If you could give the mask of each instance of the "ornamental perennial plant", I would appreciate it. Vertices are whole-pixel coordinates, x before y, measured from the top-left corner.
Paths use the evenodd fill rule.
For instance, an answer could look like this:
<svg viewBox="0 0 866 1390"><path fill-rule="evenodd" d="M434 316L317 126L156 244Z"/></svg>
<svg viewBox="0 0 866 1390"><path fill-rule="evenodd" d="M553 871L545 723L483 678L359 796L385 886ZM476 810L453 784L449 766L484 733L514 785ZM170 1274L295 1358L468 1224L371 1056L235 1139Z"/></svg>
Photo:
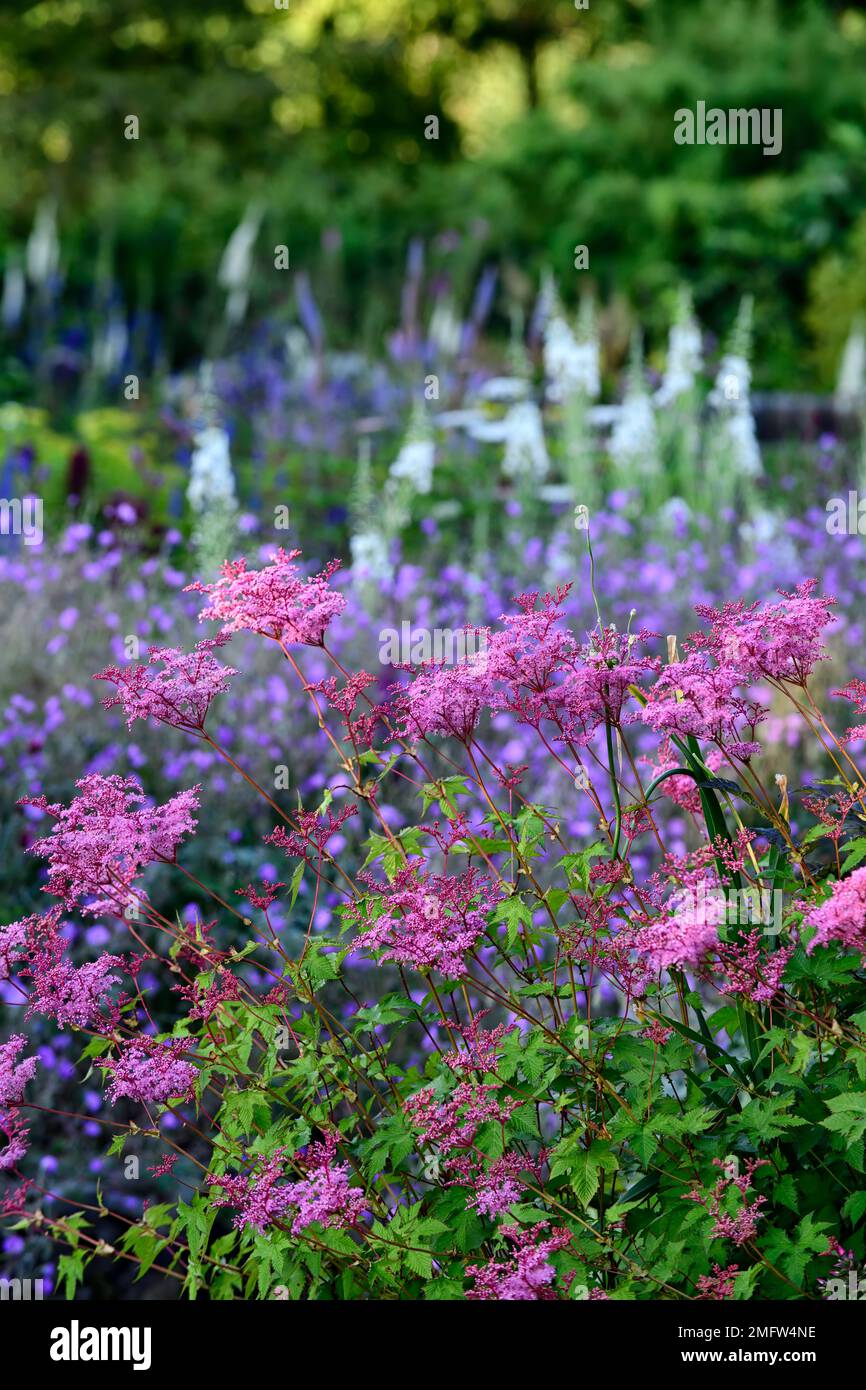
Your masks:
<svg viewBox="0 0 866 1390"><path fill-rule="evenodd" d="M839 1250L863 1262L866 1203L866 779L854 759L859 738L825 714L810 681L828 652L834 604L811 578L765 602L699 609L700 631L679 641L600 610L593 631L571 631L564 604L569 589L523 594L488 632L480 655L400 670L387 698L368 670L347 671L329 645L329 628L347 601L332 584L336 564L309 578L296 551L277 551L261 569L229 561L215 581L193 585L216 632L191 648L153 647L144 662L107 665L95 678L116 688L102 703L202 746L244 775L216 712L245 677L228 662L233 633L255 634L285 678L296 682L325 741L330 782L315 798L245 783L270 818L258 866L243 857L231 901L194 876L196 828L217 814L196 784L155 805L136 779L108 772L83 775L68 805L34 794L19 809L22 845L43 865L47 909L0 926L0 974L17 1026L0 1048L0 1217L24 1239L57 1240L61 1289L71 1297L94 1261L127 1260L187 1297L511 1301L824 1298ZM108 1164L142 1155L163 1200L114 1212L100 1195L74 1216L53 1191L38 1146L52 1118L27 1095L40 1061L25 1030L39 1016L63 1035L82 1090L81 1125L103 1104ZM761 743L772 697L816 742L823 783L799 800L797 769L768 766ZM593 828L581 841L565 828L574 809L535 796L529 764L508 763L508 729L536 741ZM193 883L209 910L192 920L166 914L150 888L155 872ZM128 944L72 961L72 922L78 914L114 922ZM309 905L307 931L289 935L274 907ZM414 819L396 822L388 794L395 782L418 804ZM172 1004L169 1025L153 1006L157 984ZM668 844L669 823L686 817L689 836ZM344 834L349 823L366 842L363 863ZM838 692L866 709L862 681ZM337 910L323 923L317 906L325 897Z"/></svg>

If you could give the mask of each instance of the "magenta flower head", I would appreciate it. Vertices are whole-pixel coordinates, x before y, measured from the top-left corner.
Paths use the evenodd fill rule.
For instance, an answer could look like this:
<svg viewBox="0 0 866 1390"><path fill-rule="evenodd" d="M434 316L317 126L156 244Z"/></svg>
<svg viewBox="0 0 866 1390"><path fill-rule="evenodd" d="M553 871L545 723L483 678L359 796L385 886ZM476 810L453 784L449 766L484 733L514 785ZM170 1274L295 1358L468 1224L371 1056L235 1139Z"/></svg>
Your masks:
<svg viewBox="0 0 866 1390"><path fill-rule="evenodd" d="M718 929L725 924L728 909L724 893L708 885L705 891L701 887L677 890L668 901L666 915L637 931L634 940L635 947L654 971L682 966L699 964L709 952L716 949L719 942Z"/></svg>
<svg viewBox="0 0 866 1390"><path fill-rule="evenodd" d="M0 1045L0 1107L18 1105L22 1102L25 1085L33 1078L37 1065L37 1058L33 1057L16 1064L17 1055L27 1046L28 1039L24 1034L14 1034L6 1042Z"/></svg>
<svg viewBox="0 0 866 1390"><path fill-rule="evenodd" d="M562 608L571 586L565 586L544 595L538 609L538 591L520 594L516 599L520 613L502 615L503 628L491 638L489 658L491 670L497 679L506 682L509 694L506 704L519 704L523 695L541 696L554 686L556 677L560 676L577 654L577 645L571 632L556 625L564 615Z"/></svg>
<svg viewBox="0 0 866 1390"><path fill-rule="evenodd" d="M641 719L657 732L667 735L692 736L722 744L731 756L746 759L760 752L760 745L753 739L757 726L766 716L766 709L748 700L739 693L744 681L742 673L729 664L711 665L704 653L692 653L683 660L663 667L649 694L648 702L641 712Z"/></svg>
<svg viewBox="0 0 866 1390"><path fill-rule="evenodd" d="M436 876L424 873L416 863L398 871L391 883L379 884L368 875L362 875L382 910L358 939L360 947L380 950L382 959L390 959L419 970L435 969L447 978L458 979L466 973L465 955L472 951L485 931L490 913L504 895L504 891L473 867L458 876ZM348 917L362 928L368 920L364 906L352 904L347 907Z"/></svg>
<svg viewBox="0 0 866 1390"><path fill-rule="evenodd" d="M571 1240L570 1232L564 1228L557 1229L546 1239L541 1239L546 1223L542 1222L532 1228L523 1229L506 1226L501 1228L501 1233L511 1241L514 1247L514 1254L510 1259L489 1261L486 1265L468 1267L466 1272L474 1281L473 1288L465 1294L468 1300L510 1301L541 1301L557 1299L558 1295L553 1287L557 1274L550 1258L552 1254L567 1247Z"/></svg>
<svg viewBox="0 0 866 1390"><path fill-rule="evenodd" d="M27 973L33 976L34 988L28 1003L27 1018L37 1013L54 1018L60 1027L74 1026L80 1028L113 1025L119 1020L119 1008L112 998L112 986L119 982L119 976L111 972L123 966L123 958L115 955L104 954L95 961L76 967L68 960L33 960Z"/></svg>
<svg viewBox="0 0 866 1390"><path fill-rule="evenodd" d="M817 928L817 932L807 946L807 953L811 954L817 946L825 946L836 940L845 948L857 951L866 957L866 867L861 867L833 885L831 896L806 917L806 924Z"/></svg>
<svg viewBox="0 0 866 1390"><path fill-rule="evenodd" d="M556 693L559 719L577 743L586 743L594 731L606 720L615 728L638 717L635 713L625 713L625 706L632 697L632 688L639 686L641 677L658 670L658 659L639 654L638 647L654 634L646 628L635 634L619 633L612 626L594 631L590 642L581 649L578 660L573 663L562 686Z"/></svg>
<svg viewBox="0 0 866 1390"><path fill-rule="evenodd" d="M209 601L198 618L220 622L224 634L247 630L285 644L323 645L324 635L330 623L345 607L345 597L330 587L329 580L339 567L339 560L331 561L320 574L308 579L304 577L293 562L301 552L297 550L287 552L280 547L271 563L260 570L248 570L246 560L225 561L218 579L212 584L193 583L188 590L206 594Z"/></svg>
<svg viewBox="0 0 866 1390"><path fill-rule="evenodd" d="M493 691L487 651L482 651L450 666L430 662L424 665L407 689L401 689L395 703L400 735L411 740L437 733L468 741L483 712L492 703Z"/></svg>
<svg viewBox="0 0 866 1390"><path fill-rule="evenodd" d="M814 597L817 579L802 581L792 594L780 589L781 602L763 605L755 603L747 607L740 600L717 609L703 605L696 606L697 614L711 625L709 633L698 641L709 649L719 662L732 664L745 676L752 679L769 678L803 684L817 662L827 658L822 639L823 629L836 620L830 611L836 601L832 596Z"/></svg>
<svg viewBox="0 0 866 1390"><path fill-rule="evenodd" d="M129 729L137 719L148 719L184 730L201 732L213 698L229 689L229 678L237 673L234 667L225 666L214 658L212 652L230 640L229 634L221 633L216 638L199 641L190 654L176 648L149 648L149 662L122 668L110 666L95 674L94 679L110 681L117 685L118 693L101 701L106 711L118 705L123 707Z"/></svg>
<svg viewBox="0 0 866 1390"><path fill-rule="evenodd" d="M161 806L149 806L140 784L133 778L91 774L75 783L81 794L66 807L61 804L49 804L44 796L22 800L56 818L51 834L35 842L29 851L49 861L48 891L72 908L81 898L94 899L81 908L86 913L123 912L129 905L129 889L143 868L156 861L173 862L179 841L193 830L197 822L192 813L199 807L198 786L180 793Z"/></svg>
<svg viewBox="0 0 866 1390"><path fill-rule="evenodd" d="M854 703L860 713L866 713L866 682L858 679L851 679L844 688L829 692L835 697L844 698ZM843 742L861 741L866 738L866 723L847 728Z"/></svg>
<svg viewBox="0 0 866 1390"><path fill-rule="evenodd" d="M58 929L63 907L56 905L43 913L31 915L16 922L0 927L0 982L10 979L13 968L28 962L48 944L52 947L59 942ZM50 953L53 959L59 959L64 948L59 944Z"/></svg>
<svg viewBox="0 0 866 1390"><path fill-rule="evenodd" d="M22 1124L18 1109L12 1108L5 1112L0 1111L0 1136L5 1136L5 1146L0 1138L0 1172L14 1169L28 1151L27 1137L30 1131Z"/></svg>
<svg viewBox="0 0 866 1390"><path fill-rule="evenodd" d="M279 1149L269 1158L257 1158L252 1173L207 1177L208 1185L223 1188L223 1194L212 1198L216 1207L232 1206L239 1210L232 1223L239 1229L249 1226L260 1232L294 1213L291 1226L292 1234L297 1235L315 1222L326 1228L356 1227L369 1207L363 1189L350 1186L350 1169L347 1163L335 1163L337 1136L330 1133L324 1141L311 1144L305 1157L295 1159L305 1170L305 1176L298 1181L289 1181L283 1156L287 1150Z"/></svg>
<svg viewBox="0 0 866 1390"><path fill-rule="evenodd" d="M198 1071L194 1064L183 1059L190 1043L185 1039L176 1039L165 1042L143 1037L125 1042L121 1047L119 1057L98 1064L112 1075L112 1079L106 1093L113 1105L123 1096L144 1104L163 1104L171 1099L190 1100Z"/></svg>

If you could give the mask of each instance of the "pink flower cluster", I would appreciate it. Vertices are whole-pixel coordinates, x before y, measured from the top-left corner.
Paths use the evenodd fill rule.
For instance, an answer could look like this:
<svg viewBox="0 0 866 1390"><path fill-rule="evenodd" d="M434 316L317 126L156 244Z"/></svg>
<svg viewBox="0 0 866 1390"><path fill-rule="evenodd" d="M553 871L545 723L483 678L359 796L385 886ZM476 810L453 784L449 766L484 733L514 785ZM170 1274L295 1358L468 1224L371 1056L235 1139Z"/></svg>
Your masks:
<svg viewBox="0 0 866 1390"><path fill-rule="evenodd" d="M458 876L430 875L413 863L398 871L391 883L380 884L366 874L363 879L384 909L359 939L364 949L381 949L383 959L392 959L420 970L434 968L447 978L456 979L466 974L465 955L473 950L484 931L490 911L502 898L504 891L473 867ZM352 904L347 909L348 918L362 928L368 919L363 905Z"/></svg>
<svg viewBox="0 0 866 1390"><path fill-rule="evenodd" d="M90 899L81 909L92 914L123 911L128 905L130 886L144 867L158 860L172 862L180 840L192 831L197 822L192 813L199 807L198 786L178 794L160 806L149 806L139 783L133 778L91 774L75 783L81 793L67 806L49 803L44 796L23 801L56 818L51 835L35 842L30 851L50 863L47 890L72 908L80 898Z"/></svg>
<svg viewBox="0 0 866 1390"><path fill-rule="evenodd" d="M12 1108L5 1112L0 1111L0 1132L6 1137L6 1143L0 1149L0 1171L8 1171L14 1169L27 1152L28 1146L26 1141L29 1131L22 1123L18 1109Z"/></svg>
<svg viewBox="0 0 866 1390"><path fill-rule="evenodd" d="M34 1056L19 1063L15 1060L28 1044L27 1036L20 1034L14 1034L4 1043L0 1044L0 1107L16 1106L22 1101L25 1086L33 1078L39 1060Z"/></svg>
<svg viewBox="0 0 866 1390"><path fill-rule="evenodd" d="M224 633L248 630L285 644L322 645L327 627L346 605L345 597L330 587L329 580L339 566L339 561L333 561L318 575L309 579L303 577L294 562L301 552L297 550L287 552L280 547L271 563L260 570L248 570L246 560L226 561L222 567L219 579L211 584L193 583L188 589L207 595L208 601L199 618L220 622Z"/></svg>
<svg viewBox="0 0 866 1390"><path fill-rule="evenodd" d="M9 979L14 965L31 956L43 939L55 942L58 938L58 925L63 909L58 905L41 914L34 914L0 928L0 981Z"/></svg>
<svg viewBox="0 0 866 1390"><path fill-rule="evenodd" d="M516 1152L508 1152L491 1162L476 1154L461 1153L446 1162L446 1169L460 1184L473 1189L473 1195L468 1202L469 1207L491 1220L507 1213L524 1192L524 1184L520 1179L522 1172L530 1170L537 1175L539 1164Z"/></svg>
<svg viewBox="0 0 866 1390"><path fill-rule="evenodd" d="M335 1164L337 1137L332 1134L324 1142L311 1145L307 1159L308 1173L306 1177L290 1185L291 1201L298 1209L292 1224L292 1233L296 1235L315 1222L326 1228L356 1226L369 1206L363 1189L350 1187L350 1170L348 1164Z"/></svg>
<svg viewBox="0 0 866 1390"><path fill-rule="evenodd" d="M854 703L859 713L866 713L866 682L852 678L844 688L830 692L835 696L847 699ZM848 742L866 739L866 723L848 728L843 741Z"/></svg>
<svg viewBox="0 0 866 1390"><path fill-rule="evenodd" d="M723 1300L732 1298L736 1276L739 1272L739 1265L731 1264L724 1269L718 1264L714 1264L712 1274L700 1276L697 1281L698 1297L702 1300Z"/></svg>
<svg viewBox="0 0 866 1390"><path fill-rule="evenodd" d="M742 601L726 604L719 610L702 604L696 607L697 614L709 623L709 633L701 640L720 663L732 665L748 679L768 678L804 683L817 662L826 658L822 637L824 628L836 620L830 611L836 602L832 596L813 597L818 580L810 579L800 583L792 594L779 589L781 601L763 605L757 602L747 607Z"/></svg>
<svg viewBox="0 0 866 1390"><path fill-rule="evenodd" d="M752 1177L757 1168L770 1165L766 1160L748 1159L743 1173L730 1177L720 1176L708 1198L694 1190L684 1195L684 1200L692 1200L705 1207L715 1221L710 1234L713 1238L730 1239L736 1246L741 1246L754 1238L767 1198L761 1194L750 1202L748 1196L752 1189ZM736 1189L743 1198L743 1204L738 1211L732 1213L721 1211L723 1200L732 1189ZM712 1160L715 1167L725 1168L725 1161L717 1158Z"/></svg>
<svg viewBox="0 0 866 1390"><path fill-rule="evenodd" d="M113 1105L123 1096L143 1104L163 1104L173 1099L190 1100L199 1070L183 1057L190 1047L187 1039L175 1039L163 1042L144 1037L130 1040L121 1045L120 1056L98 1064L113 1077L106 1093Z"/></svg>
<svg viewBox="0 0 866 1390"><path fill-rule="evenodd" d="M397 703L396 710L399 734L409 740L437 733L468 741L484 710L492 705L494 688L491 678L487 653L482 652L450 666L429 663L419 673Z"/></svg>
<svg viewBox="0 0 866 1390"><path fill-rule="evenodd" d="M123 957L104 954L95 961L75 967L65 955L66 945L60 922L62 909L57 906L45 913L32 916L0 929L0 980L8 978L13 968L17 968L20 978L32 981L26 1017L41 1014L54 1019L61 1027L72 1026L82 1028L114 1026L119 1019L121 1001L112 1000L112 986L120 981L114 970L128 968Z"/></svg>
<svg viewBox="0 0 866 1390"><path fill-rule="evenodd" d="M635 949L644 956L653 971L700 964L708 953L716 949L719 943L718 928L725 923L728 909L724 894L718 890L687 887L674 893L668 903L665 915L637 932L634 939Z"/></svg>
<svg viewBox="0 0 866 1390"><path fill-rule="evenodd" d="M825 946L836 940L844 947L866 955L866 866L853 870L849 876L834 883L830 897L818 907L811 910L806 919L807 924L817 928L815 936L808 942L807 951L810 955L817 946Z"/></svg>
<svg viewBox="0 0 866 1390"><path fill-rule="evenodd" d="M686 775L675 775L667 778L658 789L658 794L667 796L680 808L694 815L701 814L701 802L698 787L694 779ZM682 757L675 754L667 738L659 747L654 762L645 757L641 760L651 764L653 778L682 766ZM724 756L720 749L709 749L704 758L707 768L713 773L718 772L724 763Z"/></svg>
<svg viewBox="0 0 866 1390"><path fill-rule="evenodd" d="M742 994L759 1004L770 1005L779 993L785 969L794 951L794 947L785 947L768 954L761 952L761 928L756 928L736 941L718 944L719 963L727 978L719 987L724 993L733 995Z"/></svg>
<svg viewBox="0 0 866 1390"><path fill-rule="evenodd" d="M755 729L767 713L759 706L743 699L738 692L743 684L743 674L731 664L711 665L702 653L692 653L683 660L664 667L650 692L648 702L642 712L642 719L657 732L669 735L691 736L723 745L731 756L746 760L761 750L754 740Z"/></svg>
<svg viewBox="0 0 866 1390"><path fill-rule="evenodd" d="M557 1299L557 1294L552 1288L557 1274L550 1258L554 1253L567 1247L571 1239L570 1233L564 1229L555 1230L547 1239L540 1239L546 1224L542 1222L532 1228L503 1227L501 1233L514 1245L514 1253L510 1259L503 1261L491 1261L483 1266L469 1266L466 1274L474 1280L474 1286L465 1296L470 1300L499 1301L544 1301Z"/></svg>
<svg viewBox="0 0 866 1390"><path fill-rule="evenodd" d="M262 1231L295 1211L291 1229L296 1236L316 1221L325 1228L357 1226L368 1208L364 1190L350 1186L349 1164L334 1163L338 1141L336 1134L329 1134L324 1141L311 1144L305 1159L306 1176L295 1182L287 1182L284 1160L285 1149L279 1149L270 1159L258 1159L253 1173L208 1178L209 1186L223 1188L223 1194L212 1199L216 1207L232 1206L239 1209L232 1222L239 1230L246 1226Z"/></svg>
<svg viewBox="0 0 866 1390"><path fill-rule="evenodd" d="M341 808L335 815L328 807L325 811L325 819L321 820L315 812L298 811L294 818L296 829L288 832L283 826L279 826L265 839L265 843L272 844L284 849L289 855L303 859L309 863L320 862L330 838L339 832L346 820L358 814L358 808L355 804ZM315 860L311 855L315 849Z"/></svg>
<svg viewBox="0 0 866 1390"><path fill-rule="evenodd" d="M114 682L118 688L118 694L102 700L105 710L122 705L129 729L137 719L154 721L191 732L201 732L213 698L229 689L231 676L238 674L234 667L222 665L211 653L230 640L228 634L220 634L216 638L199 641L189 654L177 648L149 648L149 662L121 668L111 665L95 675L94 679Z"/></svg>
<svg viewBox="0 0 866 1390"><path fill-rule="evenodd" d="M76 967L66 958L52 964L46 963L42 969L32 961L26 973L33 974L34 988L28 1003L27 1018L38 1012L55 1020L60 1027L73 1026L84 1029L97 1025L102 1027L113 1026L119 1019L119 1008L111 996L112 987L121 978L110 971L124 967L124 958L115 955L103 954L95 961Z"/></svg>
<svg viewBox="0 0 866 1390"><path fill-rule="evenodd" d="M285 1180L284 1149L278 1149L270 1158L257 1160L254 1172L219 1176L209 1175L206 1181L211 1189L218 1187L223 1189L223 1194L212 1197L214 1207L237 1207L239 1212L233 1219L233 1225L239 1229L249 1226L260 1232L284 1218L291 1209L290 1186Z"/></svg>
<svg viewBox="0 0 866 1390"><path fill-rule="evenodd" d="M27 1151L26 1139L28 1131L21 1121L17 1107L23 1100L24 1088L32 1079L37 1067L37 1058L33 1057L18 1062L17 1058L28 1042L26 1035L14 1034L4 1043L0 1045L0 1134L5 1135L5 1143L0 1143L0 1171L7 1171L15 1168Z"/></svg>
<svg viewBox="0 0 866 1390"><path fill-rule="evenodd" d="M521 1102L515 1099L500 1100L497 1095L498 1085L468 1080L459 1083L445 1101L438 1100L432 1087L425 1087L408 1097L405 1108L409 1123L420 1132L419 1143L438 1148L444 1155L471 1146L481 1126L491 1122L503 1127Z"/></svg>
<svg viewBox="0 0 866 1390"><path fill-rule="evenodd" d="M593 633L591 642L581 649L579 662L575 663L558 692L557 706L568 737L584 745L599 726L606 721L616 728L639 717L637 712L625 713L626 701L633 700L632 687L640 687L641 678L658 670L658 660L637 654L637 647L654 634L644 629L635 634L620 634L612 626Z"/></svg>
<svg viewBox="0 0 866 1390"><path fill-rule="evenodd" d="M491 1029L481 1029L480 1024L490 1011L485 1010L477 1013L461 1029L465 1046L454 1052L445 1054L442 1060L455 1073L477 1072L482 1074L494 1071L499 1060L503 1039L517 1029L515 1024L500 1024Z"/></svg>

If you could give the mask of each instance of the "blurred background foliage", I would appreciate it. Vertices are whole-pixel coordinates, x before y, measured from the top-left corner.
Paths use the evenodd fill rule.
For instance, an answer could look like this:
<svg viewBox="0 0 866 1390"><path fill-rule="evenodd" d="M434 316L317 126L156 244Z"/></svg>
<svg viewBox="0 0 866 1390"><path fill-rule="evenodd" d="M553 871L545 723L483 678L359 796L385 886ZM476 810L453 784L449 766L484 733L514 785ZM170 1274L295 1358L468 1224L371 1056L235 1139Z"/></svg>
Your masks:
<svg viewBox="0 0 866 1390"><path fill-rule="evenodd" d="M491 259L504 267L511 300L529 299L542 269L549 267L573 303L586 280L572 268L576 243L590 247L590 275L601 297L622 292L650 332L667 324L670 290L686 278L704 322L722 333L730 321L732 296L748 288L756 297L756 383L789 387L829 386L850 324L866 303L866 5L788 0L590 0L585 10L566 0L287 0L148 0L7 0L0 15L0 252L6 265L20 263L37 208L46 197L57 201L66 301L87 309L98 295L117 294L127 310L159 325L168 366L178 367L210 347L224 300L215 275L225 243L249 203L259 201L263 214L251 308L271 311L292 288L273 268L273 245L287 244L293 269L307 269L327 310L329 338L349 345L382 331L398 290L408 240L451 232L462 239L449 273L468 278ZM782 107L785 145L774 159L755 147L675 146L672 113L701 99L719 107ZM140 139L123 138L128 115L139 117ZM429 115L440 118L439 140L424 138Z"/></svg>

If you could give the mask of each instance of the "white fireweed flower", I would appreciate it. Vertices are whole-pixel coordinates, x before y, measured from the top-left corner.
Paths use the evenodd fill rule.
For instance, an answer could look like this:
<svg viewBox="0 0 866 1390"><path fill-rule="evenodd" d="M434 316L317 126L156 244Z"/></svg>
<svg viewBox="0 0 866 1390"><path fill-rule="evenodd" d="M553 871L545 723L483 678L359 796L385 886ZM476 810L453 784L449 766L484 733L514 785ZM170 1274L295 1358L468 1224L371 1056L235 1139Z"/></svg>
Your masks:
<svg viewBox="0 0 866 1390"><path fill-rule="evenodd" d="M106 376L110 375L120 367L128 346L128 331L124 317L116 312L109 316L107 324L93 342L93 362L96 369Z"/></svg>
<svg viewBox="0 0 866 1390"><path fill-rule="evenodd" d="M398 454L389 471L389 479L408 481L417 494L427 494L431 491L435 457L435 445L426 411L423 406L416 402L405 439Z"/></svg>
<svg viewBox="0 0 866 1390"><path fill-rule="evenodd" d="M543 480L549 472L549 459L545 440L542 415L537 404L531 400L512 405L503 422L505 434L505 448L502 465L504 474L510 478L527 477L537 481Z"/></svg>
<svg viewBox="0 0 866 1390"><path fill-rule="evenodd" d="M56 219L56 210L53 202L45 201L39 207L35 217L34 224L26 245L26 263L28 277L35 286L43 288L56 272L59 265L60 251Z"/></svg>
<svg viewBox="0 0 866 1390"><path fill-rule="evenodd" d="M252 265L252 250L261 225L262 215L260 209L252 207L246 211L243 219L230 236L223 253L217 276L219 285L228 291L226 307L226 317L231 324L241 322L246 310L249 296L249 287Z"/></svg>
<svg viewBox="0 0 866 1390"><path fill-rule="evenodd" d="M748 409L751 380L751 369L747 359L735 354L726 354L721 361L713 389L709 398L710 404L718 408L726 406L734 407L745 404Z"/></svg>
<svg viewBox="0 0 866 1390"><path fill-rule="evenodd" d="M671 325L669 336L667 361L662 382L655 396L656 402L660 405L670 404L680 396L691 391L694 387L696 375L702 365L702 342L700 329L694 319Z"/></svg>
<svg viewBox="0 0 866 1390"><path fill-rule="evenodd" d="M215 504L234 504L236 498L234 477L232 473L228 435L225 430L217 426L208 426L195 434L187 498L193 510L200 514Z"/></svg>
<svg viewBox="0 0 866 1390"><path fill-rule="evenodd" d="M525 398L529 390L529 383L524 378L513 376L500 376L489 378L479 387L477 393L478 398L486 401L497 402L507 402L521 400Z"/></svg>
<svg viewBox="0 0 866 1390"><path fill-rule="evenodd" d="M750 399L751 369L746 357L729 352L722 359L713 390L710 394L710 404L721 414L725 436L736 473L746 477L759 477L762 472L762 461Z"/></svg>
<svg viewBox="0 0 866 1390"><path fill-rule="evenodd" d="M14 263L9 263L6 268L4 276L2 304L0 308L0 319L6 328L14 328L19 322L24 310L26 299L26 279L20 266Z"/></svg>
<svg viewBox="0 0 866 1390"><path fill-rule="evenodd" d="M430 341L443 356L452 357L458 353L462 339L462 324L451 302L446 299L439 299L432 312L428 330Z"/></svg>
<svg viewBox="0 0 866 1390"><path fill-rule="evenodd" d="M389 475L393 478L402 478L410 481L415 491L420 494L428 494L431 490L435 456L435 445L432 439L406 440L401 448L397 458L391 466Z"/></svg>
<svg viewBox="0 0 866 1390"><path fill-rule="evenodd" d="M579 341L562 315L556 313L547 323L544 338L544 364L548 382L547 394L551 401L562 402L579 393L590 399L597 398L601 390L599 351L598 343L594 337Z"/></svg>
<svg viewBox="0 0 866 1390"><path fill-rule="evenodd" d="M385 538L380 532L373 530L366 530L357 533L350 537L350 547L353 571L360 576L380 581L387 581L393 576L393 569L389 556L388 546Z"/></svg>
<svg viewBox="0 0 866 1390"><path fill-rule="evenodd" d="M746 409L731 412L727 424L727 432L737 470L745 477L760 477L762 472L761 454L757 436L754 418L748 404Z"/></svg>
<svg viewBox="0 0 866 1390"><path fill-rule="evenodd" d="M620 414L613 429L609 443L609 452L618 469L625 474L635 473L644 477L656 474L659 468L658 441L655 417L651 400L643 387L630 390L625 396Z"/></svg>
<svg viewBox="0 0 866 1390"><path fill-rule="evenodd" d="M316 374L316 362L306 333L297 324L288 328L284 336L284 345L286 360L292 375L301 386L309 383Z"/></svg>

